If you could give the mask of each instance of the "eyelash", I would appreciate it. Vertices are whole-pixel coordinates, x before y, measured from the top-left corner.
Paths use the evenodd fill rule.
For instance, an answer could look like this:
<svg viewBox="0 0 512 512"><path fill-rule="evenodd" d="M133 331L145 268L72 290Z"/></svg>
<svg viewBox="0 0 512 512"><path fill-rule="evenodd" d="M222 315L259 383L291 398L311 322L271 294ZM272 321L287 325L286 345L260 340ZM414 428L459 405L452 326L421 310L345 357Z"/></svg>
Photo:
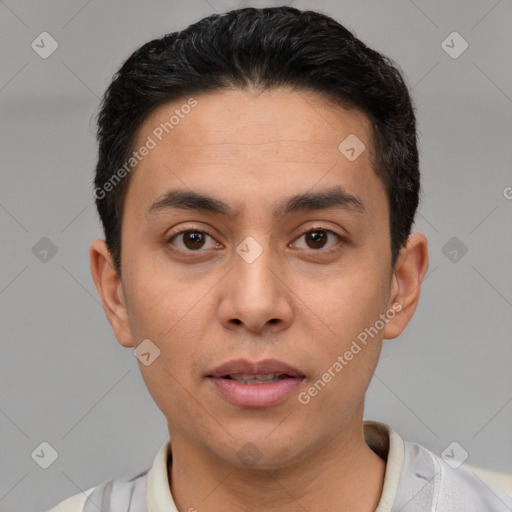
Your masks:
<svg viewBox="0 0 512 512"><path fill-rule="evenodd" d="M306 235L313 232L324 232L334 236L338 238L339 242L334 246L328 249L309 249L309 252L314 253L318 253L320 252L327 253L331 252L336 249L340 242L344 242L345 238L339 234L332 230L319 226L311 228L304 232L298 237L294 240L297 240ZM169 238L165 244L172 244L173 240L182 235L188 233L198 233L210 236L214 240L216 239L213 236L205 230L192 227L173 233ZM206 250L195 250L185 249L187 250L180 249L176 249L179 251L189 253L195 253L206 252Z"/></svg>

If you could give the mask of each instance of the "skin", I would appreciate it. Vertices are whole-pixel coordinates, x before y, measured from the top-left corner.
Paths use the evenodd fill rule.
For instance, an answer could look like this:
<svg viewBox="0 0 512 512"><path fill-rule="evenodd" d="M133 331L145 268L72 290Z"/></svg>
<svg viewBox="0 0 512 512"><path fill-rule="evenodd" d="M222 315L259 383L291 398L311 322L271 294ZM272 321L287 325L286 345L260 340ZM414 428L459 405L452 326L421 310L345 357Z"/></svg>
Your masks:
<svg viewBox="0 0 512 512"><path fill-rule="evenodd" d="M104 240L95 240L90 247L91 271L107 317L121 346L136 347L148 337L162 352L150 366L138 365L150 393L167 420L173 455L172 466L168 470L171 491L179 510L237 511L262 510L276 511L333 510L374 511L381 495L386 463L366 445L363 435L364 396L378 362L383 339L397 338L413 315L419 299L421 282L428 268L427 240L422 233L412 233L392 270L388 203L383 184L371 168L372 144L367 117L363 113L334 106L317 95L283 88L265 92L231 90L196 96L198 105L139 163L130 180L122 223L122 280L116 273ZM398 302L403 308L306 406L300 403L295 394L276 406L256 409L233 406L218 395L204 376L218 365L240 357L256 361L273 357L300 369L306 377L299 391L308 390L348 348L361 332ZM365 204L363 213L336 209L301 212L277 220L270 215L273 203L298 193L320 190L338 184ZM242 212L238 218L190 210L170 210L148 215L147 208L171 187L214 195ZM139 128L137 147L187 99L159 107ZM337 148L347 135L355 133L367 148L355 161L349 161ZM249 235L262 246L263 253L250 265L236 253L236 247ZM248 467L236 455L248 443L254 444L262 455L254 466ZM203 246L184 234L169 242L171 235L185 228L208 231ZM329 234L323 243L304 234L313 229L332 230L344 240Z"/></svg>

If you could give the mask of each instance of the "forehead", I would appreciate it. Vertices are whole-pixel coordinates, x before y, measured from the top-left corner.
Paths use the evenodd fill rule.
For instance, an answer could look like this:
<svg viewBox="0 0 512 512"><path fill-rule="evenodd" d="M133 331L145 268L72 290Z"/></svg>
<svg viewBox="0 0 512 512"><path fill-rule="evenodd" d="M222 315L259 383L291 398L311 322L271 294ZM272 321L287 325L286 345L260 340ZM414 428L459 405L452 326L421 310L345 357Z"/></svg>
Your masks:
<svg viewBox="0 0 512 512"><path fill-rule="evenodd" d="M279 143L284 137L290 141L311 145L310 151L315 144L319 152L337 148L338 139L344 132L359 133L362 138L368 137L369 124L366 115L357 109L346 110L309 91L295 91L290 89L280 88L261 92L236 89L223 90L194 97L198 105L190 109L186 108L189 98L163 105L158 108L144 121L139 131L139 136L152 132L172 117L175 124L168 133L162 134L169 142L178 147L182 141L186 146L197 145L206 150L209 144L234 144L241 142L249 147L264 144ZM174 111L182 116L172 115Z"/></svg>
<svg viewBox="0 0 512 512"><path fill-rule="evenodd" d="M321 181L324 186L343 185L349 194L368 196L383 194L383 185L372 170L373 153L369 120L363 113L356 109L347 110L328 103L318 95L305 91L298 92L283 88L259 93L236 89L195 96L193 108L183 107L191 104L188 98L160 106L141 124L135 147L140 148L152 140L154 146L138 165L132 176L125 207L128 207L130 191L136 191L135 206L144 212L156 198L177 185L181 188L215 192L215 196L223 197L241 212L253 202L260 205L267 200L276 199L287 189L295 192L311 190ZM340 143L355 136L364 146L364 151L354 160L348 159L340 150Z"/></svg>

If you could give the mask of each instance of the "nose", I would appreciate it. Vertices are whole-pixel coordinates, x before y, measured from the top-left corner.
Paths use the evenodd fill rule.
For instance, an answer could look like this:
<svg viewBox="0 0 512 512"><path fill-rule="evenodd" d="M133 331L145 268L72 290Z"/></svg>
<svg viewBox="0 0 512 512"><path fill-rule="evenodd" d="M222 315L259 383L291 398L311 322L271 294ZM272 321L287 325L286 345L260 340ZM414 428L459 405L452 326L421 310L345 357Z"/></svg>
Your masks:
<svg viewBox="0 0 512 512"><path fill-rule="evenodd" d="M252 239L240 244L233 258L233 266L223 283L224 289L219 311L221 321L226 328L233 329L244 329L261 334L265 331L277 332L288 327L292 323L293 312L291 301L292 293L277 259L272 254L269 244L264 245L260 238L259 243Z"/></svg>

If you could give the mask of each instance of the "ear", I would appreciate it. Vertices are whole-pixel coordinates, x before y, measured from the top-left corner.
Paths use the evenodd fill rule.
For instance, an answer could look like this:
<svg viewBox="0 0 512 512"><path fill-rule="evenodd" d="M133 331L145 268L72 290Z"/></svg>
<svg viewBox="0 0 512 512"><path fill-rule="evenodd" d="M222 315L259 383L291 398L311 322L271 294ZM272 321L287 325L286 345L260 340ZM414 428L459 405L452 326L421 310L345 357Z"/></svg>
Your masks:
<svg viewBox="0 0 512 512"><path fill-rule="evenodd" d="M427 272L429 263L427 238L421 233L414 233L409 236L405 246L401 250L396 263L392 279L390 297L388 307L388 311L394 310L397 313L389 320L384 329L383 336L386 340L395 338L401 334L412 317L416 309L419 299L422 280Z"/></svg>
<svg viewBox="0 0 512 512"><path fill-rule="evenodd" d="M110 324L119 343L125 347L133 347L133 341L129 325L125 298L124 297L121 279L117 273L112 262L111 255L104 240L98 239L93 242L90 247L90 257L91 271L94 282L100 296L105 313Z"/></svg>

